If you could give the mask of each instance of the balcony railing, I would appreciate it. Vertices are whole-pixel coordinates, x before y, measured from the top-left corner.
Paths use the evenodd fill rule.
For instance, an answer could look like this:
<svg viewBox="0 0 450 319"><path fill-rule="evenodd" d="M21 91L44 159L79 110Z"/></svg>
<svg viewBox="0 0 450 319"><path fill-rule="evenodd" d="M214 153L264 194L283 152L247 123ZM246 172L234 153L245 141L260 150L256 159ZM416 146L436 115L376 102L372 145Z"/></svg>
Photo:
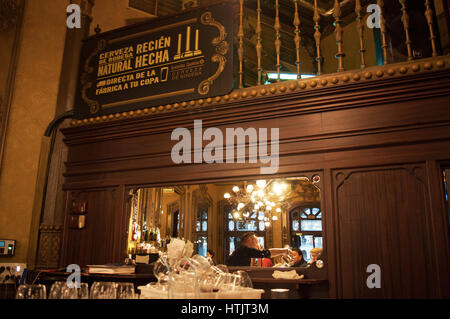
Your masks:
<svg viewBox="0 0 450 319"><path fill-rule="evenodd" d="M72 125L90 124L113 120L200 107L277 94L284 94L298 90L310 89L314 90L349 83L378 80L450 68L450 60L447 54L450 50L448 9L443 0L340 0L230 0L225 1L235 6L234 58L234 75L233 90L229 95L150 107L139 110L119 113L72 121ZM436 2L445 6L437 9ZM436 13L440 9L438 19Z"/></svg>
<svg viewBox="0 0 450 319"><path fill-rule="evenodd" d="M381 65L441 55L443 50L439 37L439 31L433 1L381 0L374 1L354 0L332 1L310 0L238 0L238 15L239 19L235 39L238 63L235 87L240 88L282 81L286 79L299 79L349 70L362 69L376 65Z"/></svg>

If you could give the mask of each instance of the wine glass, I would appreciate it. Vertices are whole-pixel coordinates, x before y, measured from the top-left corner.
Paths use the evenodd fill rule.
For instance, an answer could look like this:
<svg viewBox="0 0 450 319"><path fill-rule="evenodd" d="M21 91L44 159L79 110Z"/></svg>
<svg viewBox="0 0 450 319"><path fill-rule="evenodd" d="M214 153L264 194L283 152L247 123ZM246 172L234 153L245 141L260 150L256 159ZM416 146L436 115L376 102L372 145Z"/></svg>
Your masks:
<svg viewBox="0 0 450 319"><path fill-rule="evenodd" d="M240 287L249 288L253 288L252 280L251 279L247 272L243 271L238 271L234 273L236 274L234 275L238 276L238 280L237 282Z"/></svg>
<svg viewBox="0 0 450 319"><path fill-rule="evenodd" d="M294 260L292 256L288 254L284 255L282 255L281 259L286 267L292 266L294 264Z"/></svg>
<svg viewBox="0 0 450 319"><path fill-rule="evenodd" d="M223 264L220 264L216 266L213 266L213 269L216 269L217 271L221 271L225 273L228 273L229 272L228 267L228 266Z"/></svg>
<svg viewBox="0 0 450 319"><path fill-rule="evenodd" d="M134 284L125 282L124 283L120 282L118 283L116 283L116 291L117 299L137 299L136 292L135 294Z"/></svg>
<svg viewBox="0 0 450 319"><path fill-rule="evenodd" d="M90 299L116 299L116 290L115 283L111 282L94 282L92 285L90 293Z"/></svg>
<svg viewBox="0 0 450 319"><path fill-rule="evenodd" d="M62 288L62 299L88 299L89 297L89 289L87 283L79 283L80 287L79 288L75 287L70 287L66 285Z"/></svg>
<svg viewBox="0 0 450 319"><path fill-rule="evenodd" d="M158 285L164 285L168 280L168 276L170 271L170 267L168 263L168 260L167 255L162 255L155 263L153 271L155 276L156 277L158 281Z"/></svg>
<svg viewBox="0 0 450 319"><path fill-rule="evenodd" d="M223 283L221 287L221 290L226 290L231 291L236 290L239 285L240 279L241 278L237 275L233 273L226 273L224 276Z"/></svg>
<svg viewBox="0 0 450 319"><path fill-rule="evenodd" d="M53 283L50 289L48 299L62 299L62 291L65 286L66 286L66 282L64 281L57 281Z"/></svg>
<svg viewBox="0 0 450 319"><path fill-rule="evenodd" d="M34 284L25 284L20 286L19 287L17 291L16 298L17 299L46 299L46 288L44 285L40 284L32 285Z"/></svg>
<svg viewBox="0 0 450 319"><path fill-rule="evenodd" d="M206 271L210 269L211 265L207 258L204 257L204 256L197 254L190 258L195 261L198 265L199 267L202 271Z"/></svg>

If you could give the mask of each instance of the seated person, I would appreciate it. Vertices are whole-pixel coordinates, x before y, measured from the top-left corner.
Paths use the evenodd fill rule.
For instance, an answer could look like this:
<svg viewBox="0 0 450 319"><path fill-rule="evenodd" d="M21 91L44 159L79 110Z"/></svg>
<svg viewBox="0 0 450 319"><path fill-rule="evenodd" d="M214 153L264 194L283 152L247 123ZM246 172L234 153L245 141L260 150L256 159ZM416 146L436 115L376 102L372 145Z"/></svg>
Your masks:
<svg viewBox="0 0 450 319"><path fill-rule="evenodd" d="M307 263L311 264L314 263L320 256L322 254L322 250L324 250L321 248L314 248L310 251L312 259Z"/></svg>
<svg viewBox="0 0 450 319"><path fill-rule="evenodd" d="M291 254L294 263L293 263L292 267L305 267L309 264L304 260L303 256L303 252L298 248L293 248Z"/></svg>
<svg viewBox="0 0 450 319"><path fill-rule="evenodd" d="M274 257L278 255L289 253L290 249L280 249L274 248L269 250L260 248L256 235L253 233L245 233L242 237L240 246L233 252L228 261L228 266L250 266L251 258L269 258Z"/></svg>
<svg viewBox="0 0 450 319"><path fill-rule="evenodd" d="M215 254L213 250L209 249L208 248L206 255L207 255L206 257L208 261L209 261L212 266L215 266L214 258Z"/></svg>

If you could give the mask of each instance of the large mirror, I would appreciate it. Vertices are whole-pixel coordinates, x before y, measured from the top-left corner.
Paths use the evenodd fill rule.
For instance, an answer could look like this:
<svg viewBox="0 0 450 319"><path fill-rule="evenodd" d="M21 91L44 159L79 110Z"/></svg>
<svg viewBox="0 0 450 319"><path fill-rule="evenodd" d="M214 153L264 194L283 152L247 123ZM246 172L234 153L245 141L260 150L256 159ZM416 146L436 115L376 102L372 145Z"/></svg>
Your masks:
<svg viewBox="0 0 450 319"><path fill-rule="evenodd" d="M302 177L230 182L221 182L208 184L165 187L142 187L134 189L130 192L130 218L128 240L128 253L142 255L164 249L170 238L176 237L192 241L195 246L195 252L206 257L210 251L216 264L227 264L229 257L239 245L243 234L251 232L256 235L260 247L268 249L288 247L300 249L306 263L313 261L318 252L323 250L323 217L321 206L320 179L319 174L308 177ZM272 260L272 265L276 265L279 260Z"/></svg>

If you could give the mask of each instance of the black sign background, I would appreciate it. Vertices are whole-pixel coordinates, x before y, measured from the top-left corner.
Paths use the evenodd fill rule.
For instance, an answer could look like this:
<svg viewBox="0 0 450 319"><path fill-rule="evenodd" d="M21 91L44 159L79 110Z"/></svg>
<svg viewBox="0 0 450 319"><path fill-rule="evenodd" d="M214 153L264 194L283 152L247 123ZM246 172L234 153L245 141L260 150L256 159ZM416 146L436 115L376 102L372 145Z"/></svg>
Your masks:
<svg viewBox="0 0 450 319"><path fill-rule="evenodd" d="M232 90L233 66L233 51L232 47L233 35L233 11L231 6L224 3L174 16L152 20L147 23L120 29L88 38L85 43L82 50L79 81L75 104L75 118L93 117L142 108L198 99L227 94Z"/></svg>

